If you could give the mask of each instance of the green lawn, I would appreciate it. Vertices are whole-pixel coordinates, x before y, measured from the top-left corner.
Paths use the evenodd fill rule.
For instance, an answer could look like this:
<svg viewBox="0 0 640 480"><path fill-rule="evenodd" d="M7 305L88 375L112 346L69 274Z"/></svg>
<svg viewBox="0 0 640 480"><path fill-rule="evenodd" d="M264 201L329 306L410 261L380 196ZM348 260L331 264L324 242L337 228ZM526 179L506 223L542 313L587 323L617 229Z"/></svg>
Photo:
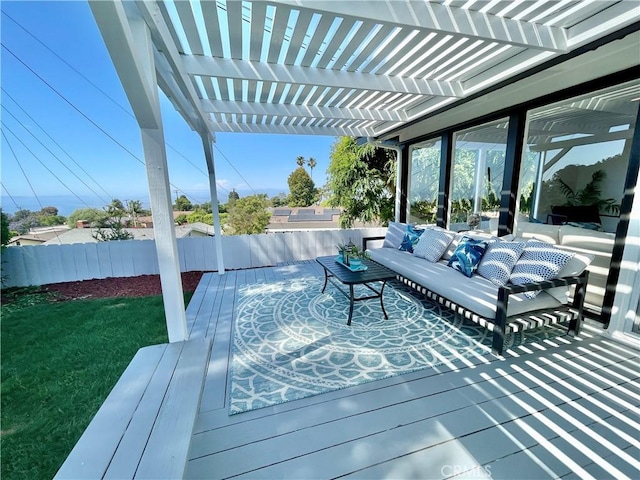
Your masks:
<svg viewBox="0 0 640 480"><path fill-rule="evenodd" d="M3 479L48 479L52 478L138 349L144 346L168 342L161 295L148 297L83 300L29 305L25 301L20 308L10 305L2 308L1 331L1 364L2 370L1 393L1 475ZM187 293L186 302L192 296Z"/></svg>

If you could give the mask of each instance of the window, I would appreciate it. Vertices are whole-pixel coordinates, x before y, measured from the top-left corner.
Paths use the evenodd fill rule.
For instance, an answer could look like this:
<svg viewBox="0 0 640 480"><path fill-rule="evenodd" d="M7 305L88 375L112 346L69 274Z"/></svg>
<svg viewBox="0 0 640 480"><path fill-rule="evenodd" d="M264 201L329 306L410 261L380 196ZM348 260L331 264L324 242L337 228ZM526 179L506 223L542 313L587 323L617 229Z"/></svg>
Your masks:
<svg viewBox="0 0 640 480"><path fill-rule="evenodd" d="M508 119L502 119L458 132L454 134L454 154L450 196L451 200L449 219L451 229L456 231L477 228L487 229L491 220L498 218L504 170L508 123ZM478 225L474 221L474 216L481 221Z"/></svg>
<svg viewBox="0 0 640 480"><path fill-rule="evenodd" d="M640 96L640 84L632 82L529 111L527 118L526 149L524 153L521 172L519 209L521 221L556 224L567 224L591 230L615 232L617 225L638 105L633 99Z"/></svg>
<svg viewBox="0 0 640 480"><path fill-rule="evenodd" d="M410 159L409 202L409 221L416 223L436 223L440 172L441 142L439 138L431 141L412 146Z"/></svg>

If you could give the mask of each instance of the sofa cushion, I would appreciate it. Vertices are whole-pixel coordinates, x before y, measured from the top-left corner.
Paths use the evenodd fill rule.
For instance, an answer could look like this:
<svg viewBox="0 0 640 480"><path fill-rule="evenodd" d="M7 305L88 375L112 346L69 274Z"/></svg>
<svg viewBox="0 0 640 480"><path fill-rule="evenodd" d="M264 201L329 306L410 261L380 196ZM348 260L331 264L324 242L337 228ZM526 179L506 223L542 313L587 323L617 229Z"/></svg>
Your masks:
<svg viewBox="0 0 640 480"><path fill-rule="evenodd" d="M468 277L472 277L485 253L488 245L487 241L473 239L465 235L449 260L447 265L455 270L459 271Z"/></svg>
<svg viewBox="0 0 640 480"><path fill-rule="evenodd" d="M394 222L389 222L388 228L384 238L383 247L389 247L398 249L401 244L407 229L408 224L404 223Z"/></svg>
<svg viewBox="0 0 640 480"><path fill-rule="evenodd" d="M404 277L418 284L487 319L495 319L498 289L499 287L479 275L475 275L470 278L462 277L460 273L448 267L446 261L430 262L417 258L413 255L390 248L370 249L371 259L387 267ZM510 295L507 310L507 316L517 315L530 311L549 308L557 308L561 304L555 298L543 292L537 297L533 299L526 299L523 294Z"/></svg>
<svg viewBox="0 0 640 480"><path fill-rule="evenodd" d="M439 260L446 249L453 239L454 235L453 232L438 228L431 228L424 231L414 248L413 252L416 257L423 258L431 262L435 262Z"/></svg>
<svg viewBox="0 0 640 480"><path fill-rule="evenodd" d="M612 252L615 239L615 234L611 233L590 231L582 228L566 225L562 225L559 230L559 244L565 247L575 247L579 248L610 253Z"/></svg>
<svg viewBox="0 0 640 480"><path fill-rule="evenodd" d="M516 263L510 276L510 280L513 284L518 285L552 279L557 277L559 272L571 258L573 254L561 250L553 245L534 239L527 241L522 254ZM525 297L532 299L540 293L540 291L524 292Z"/></svg>
<svg viewBox="0 0 640 480"><path fill-rule="evenodd" d="M535 238L539 240L553 244L559 244L559 231L560 227L556 225L550 225L530 222L522 221L518 221L516 232L516 237L527 239Z"/></svg>
<svg viewBox="0 0 640 480"><path fill-rule="evenodd" d="M413 252L413 247L417 244L420 237L425 230L423 229L408 225L404 236L400 245L399 250L404 251L411 253Z"/></svg>
<svg viewBox="0 0 640 480"><path fill-rule="evenodd" d="M520 257L525 247L525 242L501 241L490 244L477 269L477 273L497 285L502 286L506 285L513 269L517 261Z"/></svg>
<svg viewBox="0 0 640 480"><path fill-rule="evenodd" d="M559 278L571 276L580 275L594 259L595 255L583 253L574 253L572 257L560 271L557 276ZM550 295L551 295L559 301L564 304L568 303L570 290L570 286L565 286L561 287L558 287L545 290Z"/></svg>

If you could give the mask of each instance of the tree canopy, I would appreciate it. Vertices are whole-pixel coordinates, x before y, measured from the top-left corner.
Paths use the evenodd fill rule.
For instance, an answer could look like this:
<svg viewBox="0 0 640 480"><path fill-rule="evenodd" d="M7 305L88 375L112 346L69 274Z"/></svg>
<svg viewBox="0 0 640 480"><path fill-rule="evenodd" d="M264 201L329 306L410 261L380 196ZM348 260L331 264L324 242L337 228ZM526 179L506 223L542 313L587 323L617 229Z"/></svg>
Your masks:
<svg viewBox="0 0 640 480"><path fill-rule="evenodd" d="M102 224L109 215L103 210L92 208L82 208L74 211L68 216L67 221L69 228L76 228L77 221L83 220L89 222L90 225L97 225Z"/></svg>
<svg viewBox="0 0 640 480"><path fill-rule="evenodd" d="M8 215L6 214L0 209L1 230L0 231L0 244L3 246L7 244L10 238L10 233Z"/></svg>
<svg viewBox="0 0 640 480"><path fill-rule="evenodd" d="M340 224L342 228L351 228L356 220L364 222L380 222L384 224L393 219L395 196L395 152L369 145L358 146L354 137L341 137L333 144L330 156L330 164L328 169L329 179L327 186L329 197L329 204L333 207L341 207L343 212L340 218Z"/></svg>
<svg viewBox="0 0 640 480"><path fill-rule="evenodd" d="M304 207L312 205L318 200L319 194L312 179L303 167L299 167L288 177L288 182L290 193L288 201L289 206L294 207Z"/></svg>
<svg viewBox="0 0 640 480"><path fill-rule="evenodd" d="M180 195L176 200L174 206L174 210L179 211L189 211L193 210L193 206L190 200L184 195Z"/></svg>
<svg viewBox="0 0 640 480"><path fill-rule="evenodd" d="M263 194L259 194L238 199L229 210L228 217L228 223L225 229L228 234L234 235L263 233L270 220L270 213L267 209L268 205L267 196Z"/></svg>

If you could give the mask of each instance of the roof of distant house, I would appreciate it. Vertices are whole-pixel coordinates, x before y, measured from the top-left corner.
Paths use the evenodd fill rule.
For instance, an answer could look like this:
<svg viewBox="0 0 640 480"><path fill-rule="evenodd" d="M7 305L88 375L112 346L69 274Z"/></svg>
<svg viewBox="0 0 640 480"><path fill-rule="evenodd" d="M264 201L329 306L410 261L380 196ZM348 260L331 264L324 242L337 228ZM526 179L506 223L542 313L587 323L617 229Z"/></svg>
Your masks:
<svg viewBox="0 0 640 480"><path fill-rule="evenodd" d="M99 241L92 237L97 228L74 228L51 239L44 243L45 245L58 244L89 243L96 243ZM175 227L176 234L176 238L182 238L191 236L195 233L210 236L214 236L214 230L212 226L199 222ZM153 228L124 228L123 230L133 234L133 240L154 240L154 232Z"/></svg>
<svg viewBox="0 0 640 480"><path fill-rule="evenodd" d="M28 233L12 237L8 242L8 245L20 245L19 242L26 241L34 243L37 242L44 243L70 230L66 225L59 225L57 226L32 228Z"/></svg>

